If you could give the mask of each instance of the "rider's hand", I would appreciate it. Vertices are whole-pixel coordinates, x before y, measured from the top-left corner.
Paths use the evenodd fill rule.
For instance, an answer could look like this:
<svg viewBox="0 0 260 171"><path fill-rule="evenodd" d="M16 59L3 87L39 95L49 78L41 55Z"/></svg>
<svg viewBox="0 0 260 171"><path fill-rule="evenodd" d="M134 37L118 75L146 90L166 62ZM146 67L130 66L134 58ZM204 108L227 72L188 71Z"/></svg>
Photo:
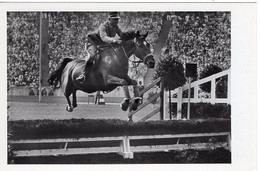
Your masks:
<svg viewBox="0 0 260 171"><path fill-rule="evenodd" d="M113 43L121 44L122 42L123 41L119 39L115 39L114 38Z"/></svg>
<svg viewBox="0 0 260 171"><path fill-rule="evenodd" d="M122 40L118 40L120 39L116 40L117 45L118 44L121 44L122 42Z"/></svg>

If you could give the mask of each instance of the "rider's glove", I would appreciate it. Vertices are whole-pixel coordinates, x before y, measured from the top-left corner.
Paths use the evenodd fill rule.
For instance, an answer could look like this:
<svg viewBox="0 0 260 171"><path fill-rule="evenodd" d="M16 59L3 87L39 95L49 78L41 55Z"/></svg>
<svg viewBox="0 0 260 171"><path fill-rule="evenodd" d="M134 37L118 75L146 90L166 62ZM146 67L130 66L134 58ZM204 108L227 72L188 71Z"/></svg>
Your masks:
<svg viewBox="0 0 260 171"><path fill-rule="evenodd" d="M117 43L120 44L122 43L122 40L117 40Z"/></svg>
<svg viewBox="0 0 260 171"><path fill-rule="evenodd" d="M120 44L122 43L122 40L118 39L115 39L111 42L115 43Z"/></svg>

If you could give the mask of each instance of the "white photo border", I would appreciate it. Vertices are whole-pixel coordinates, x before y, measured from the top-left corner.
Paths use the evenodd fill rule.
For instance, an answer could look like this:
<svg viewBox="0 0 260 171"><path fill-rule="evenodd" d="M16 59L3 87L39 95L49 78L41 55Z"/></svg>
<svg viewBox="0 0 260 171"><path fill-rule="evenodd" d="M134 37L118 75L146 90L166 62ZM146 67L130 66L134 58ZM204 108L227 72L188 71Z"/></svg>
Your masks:
<svg viewBox="0 0 260 171"><path fill-rule="evenodd" d="M118 3L101 2L99 3L0 3L0 19L1 23L0 32L1 41L0 52L1 65L0 70L3 79L1 82L1 111L2 115L0 120L1 130L0 128L1 141L0 170L14 170L18 169L31 170L44 170L49 169L58 170L56 169L69 170L73 169L84 170L86 169L91 170L130 170L142 168L141 170L201 170L199 171L208 170L234 170L238 171L251 170L256 170L256 152L257 138L256 134L257 124L256 106L257 98L257 80L256 35L256 3L252 2L248 3L241 3L237 2L227 3L176 3L170 2L164 3L152 2ZM7 165L7 136L7 118L5 114L7 114L7 97L6 93L7 87L7 47L6 11L231 11L231 81L232 131L232 164L168 164L138 165L36 165Z"/></svg>

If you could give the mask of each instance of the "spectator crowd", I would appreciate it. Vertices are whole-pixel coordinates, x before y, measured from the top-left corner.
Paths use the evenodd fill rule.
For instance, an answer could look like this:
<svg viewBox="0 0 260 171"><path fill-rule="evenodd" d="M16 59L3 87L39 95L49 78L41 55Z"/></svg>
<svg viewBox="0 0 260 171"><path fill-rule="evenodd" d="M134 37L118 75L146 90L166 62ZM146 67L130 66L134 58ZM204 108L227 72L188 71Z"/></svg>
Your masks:
<svg viewBox="0 0 260 171"><path fill-rule="evenodd" d="M8 85L23 86L38 87L39 77L39 15L41 14L34 12L8 12L7 17L7 33L8 38L7 42L8 66ZM49 20L48 37L49 41L48 45L49 69L50 72L56 70L61 61L66 57L75 58L84 58L85 54L84 46L86 42L86 35L91 32L93 32L97 29L99 25L107 20L107 13L101 12L48 12L47 15ZM150 32L148 40L152 45L155 45L161 25L160 18L160 13L150 13L152 12L138 13L125 12L121 14L121 19L119 25L123 31L135 30L146 31Z"/></svg>
<svg viewBox="0 0 260 171"><path fill-rule="evenodd" d="M231 64L231 16L230 12L175 12L175 17L173 20L173 26L168 36L167 45L171 51L174 56L179 58L182 63L197 63L199 66L199 70L210 64L216 65L225 70L229 68Z"/></svg>
<svg viewBox="0 0 260 171"><path fill-rule="evenodd" d="M165 45L171 49L171 53L178 57L183 63L190 62L198 62L200 67L213 63L225 69L230 68L231 48L230 12L177 12L168 14L167 19L172 19L173 25L171 29ZM38 87L39 79L39 18L40 14L36 12L8 12L7 15L7 77L9 85L22 86ZM54 71L65 57L76 58L83 58L86 54L84 47L86 40L86 35L91 32L95 31L101 23L107 20L107 13L103 12L46 12L49 21L48 34L48 42L49 72ZM147 39L153 49L158 41L160 32L163 26L163 12L122 12L119 26L123 31L135 30L139 30L143 33L150 32Z"/></svg>

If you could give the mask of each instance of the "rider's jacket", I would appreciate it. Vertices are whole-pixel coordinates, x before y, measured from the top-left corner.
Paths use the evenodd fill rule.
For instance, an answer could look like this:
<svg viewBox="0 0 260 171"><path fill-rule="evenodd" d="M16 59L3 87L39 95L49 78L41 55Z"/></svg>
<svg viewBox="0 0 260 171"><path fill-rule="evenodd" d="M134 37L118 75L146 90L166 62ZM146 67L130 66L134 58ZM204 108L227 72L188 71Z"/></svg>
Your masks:
<svg viewBox="0 0 260 171"><path fill-rule="evenodd" d="M106 20L106 22L101 24L98 29L98 33L100 36L103 42L109 43L113 43L111 42L113 41L115 36L116 36L116 34L120 37L124 36L123 35L123 33L121 29L117 26L116 27L111 25L108 20L107 22Z"/></svg>

